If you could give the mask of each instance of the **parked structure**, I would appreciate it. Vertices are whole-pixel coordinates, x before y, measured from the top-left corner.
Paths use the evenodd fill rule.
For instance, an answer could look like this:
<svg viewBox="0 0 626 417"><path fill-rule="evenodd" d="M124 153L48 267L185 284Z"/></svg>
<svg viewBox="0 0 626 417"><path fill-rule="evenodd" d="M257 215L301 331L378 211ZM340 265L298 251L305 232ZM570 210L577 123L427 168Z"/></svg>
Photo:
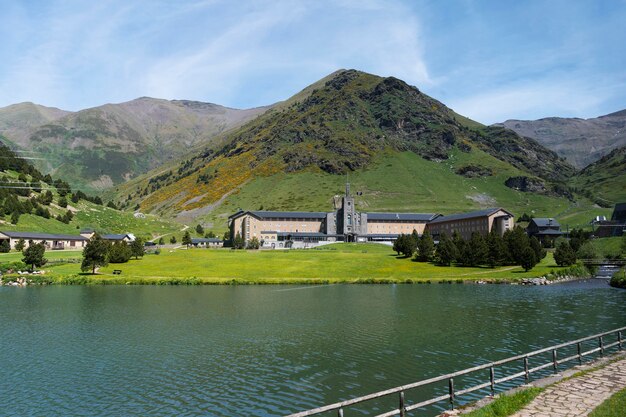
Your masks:
<svg viewBox="0 0 626 417"><path fill-rule="evenodd" d="M266 247L304 247L339 241L352 242L379 241L384 242L393 242L401 233L408 234L415 230L418 234L423 233L427 223L439 215L432 213L363 213L356 210L354 198L350 192L350 185L346 184L346 194L335 202L335 210L331 212L289 212L267 211L239 211L229 217L230 234L234 238L238 232L246 242L255 237Z"/></svg>
<svg viewBox="0 0 626 417"><path fill-rule="evenodd" d="M450 236L457 231L465 240L469 240L472 233L478 232L485 236L494 230L502 236L505 231L513 228L513 214L502 208L491 208L472 212L440 216L427 223L427 228L436 241L443 232Z"/></svg>
<svg viewBox="0 0 626 417"><path fill-rule="evenodd" d="M551 218L533 218L529 223L526 229L528 236L535 236L542 244L549 240L551 241L563 235L560 224L555 219Z"/></svg>
<svg viewBox="0 0 626 417"><path fill-rule="evenodd" d="M89 239L81 235L50 234L29 232L1 231L0 234L0 240L9 240L10 248L15 249L15 246L20 239L23 239L25 243L25 248L29 246L30 242L37 243L43 243L47 250L83 249Z"/></svg>
<svg viewBox="0 0 626 417"><path fill-rule="evenodd" d="M221 239L217 238L192 238L191 240L194 247L206 248L211 247L221 247L223 246L223 242Z"/></svg>

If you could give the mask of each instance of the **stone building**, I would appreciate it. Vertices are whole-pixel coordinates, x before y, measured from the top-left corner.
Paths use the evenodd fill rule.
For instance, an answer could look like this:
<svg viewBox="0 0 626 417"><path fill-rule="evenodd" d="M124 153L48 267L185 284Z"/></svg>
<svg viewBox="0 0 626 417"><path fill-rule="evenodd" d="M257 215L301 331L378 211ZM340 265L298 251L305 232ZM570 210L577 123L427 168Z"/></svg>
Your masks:
<svg viewBox="0 0 626 417"><path fill-rule="evenodd" d="M423 233L427 223L438 216L433 213L366 213L357 211L354 197L350 191L350 185L347 183L345 195L335 201L334 211L324 212L239 211L228 218L231 236L235 237L238 233L247 242L256 237L264 247L304 247L339 241L350 242L362 242L369 241L392 242L401 234L411 234L414 230L419 234Z"/></svg>
<svg viewBox="0 0 626 417"><path fill-rule="evenodd" d="M469 240L472 233L478 232L485 236L494 230L502 236L505 231L513 228L513 214L501 208L490 208L471 212L440 216L427 223L427 227L434 239L438 240L441 234L445 232L448 236L452 236L454 232L458 232L464 240Z"/></svg>

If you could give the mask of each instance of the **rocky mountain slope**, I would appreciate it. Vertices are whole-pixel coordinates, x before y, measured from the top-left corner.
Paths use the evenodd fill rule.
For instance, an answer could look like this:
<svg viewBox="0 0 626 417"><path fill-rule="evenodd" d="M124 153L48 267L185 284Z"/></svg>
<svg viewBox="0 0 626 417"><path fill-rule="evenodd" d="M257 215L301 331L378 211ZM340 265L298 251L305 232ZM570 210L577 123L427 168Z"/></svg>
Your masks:
<svg viewBox="0 0 626 417"><path fill-rule="evenodd" d="M304 208L295 201L304 202L314 194L321 193L325 201L329 200L335 190L317 189L325 183L343 182L347 173L354 177L380 166L382 159L392 168L400 159L399 155L408 155L403 160L431 169L411 174L426 177L434 174L437 166L451 167L438 185L441 193L457 195L455 204L475 197L474 206L483 200L492 204L499 202L496 198L463 188L461 179L472 177L484 182L486 177L497 178L498 189L494 194L512 196L525 191L562 198L565 181L575 173L575 169L561 158L532 139L521 137L512 131L501 127L486 127L458 115L441 103L402 81L392 77L384 78L353 70L343 70L332 74L239 128L222 137L221 141L185 158L116 188L118 202L128 207L140 204L142 210L174 215L202 216L246 193L247 187L255 187L266 178L274 178L255 203L267 207L290 205L292 209ZM307 172L320 180L303 190L290 179ZM292 196L273 194L273 190L283 189L281 180L291 183ZM413 183L402 183L399 191L410 195ZM522 184L533 184L532 190L515 190ZM510 178L521 178L508 187L504 183ZM448 186L459 187L453 190L443 190ZM379 174L384 177L392 171L384 171ZM455 178L450 185L445 179ZM385 191L372 189L372 193Z"/></svg>
<svg viewBox="0 0 626 417"><path fill-rule="evenodd" d="M626 109L600 117L588 119L551 117L532 121L516 120L509 120L496 125L505 127L514 131L520 135L533 138L546 147L553 150L559 155L566 158L571 164L580 169L596 161L606 155L612 150L626 145Z"/></svg>
<svg viewBox="0 0 626 417"><path fill-rule="evenodd" d="M72 185L89 191L106 189L143 173L187 152L192 146L209 141L217 135L242 124L264 112L268 108L259 108L244 110L232 109L213 104L190 101L171 101L144 97L126 103L105 105L73 113L69 113L35 106L37 111L19 111L21 105L0 109L1 121L0 132L20 149L32 151L37 165L42 171L60 176Z"/></svg>

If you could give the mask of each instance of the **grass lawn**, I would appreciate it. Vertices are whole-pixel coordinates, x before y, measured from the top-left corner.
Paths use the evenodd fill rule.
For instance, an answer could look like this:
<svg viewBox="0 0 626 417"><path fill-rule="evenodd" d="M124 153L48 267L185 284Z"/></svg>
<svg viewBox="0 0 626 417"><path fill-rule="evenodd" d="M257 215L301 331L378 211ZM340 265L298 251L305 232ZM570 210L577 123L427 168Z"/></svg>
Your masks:
<svg viewBox="0 0 626 417"><path fill-rule="evenodd" d="M589 417L623 417L626 412L626 389L623 389L615 394L605 401L599 406L589 414Z"/></svg>
<svg viewBox="0 0 626 417"><path fill-rule="evenodd" d="M58 250L56 251L46 251L44 257L50 261L55 261L69 259L82 259L82 250L75 251L69 250ZM11 262L19 261L23 258L23 254L21 252L11 251L12 252L0 254L0 264Z"/></svg>
<svg viewBox="0 0 626 417"><path fill-rule="evenodd" d="M527 405L543 390L542 388L532 387L515 393L510 395L501 395L493 402L482 408L473 411L467 414L463 414L464 417L505 417L510 416L523 408Z"/></svg>
<svg viewBox="0 0 626 417"><path fill-rule="evenodd" d="M540 276L559 269L550 254L531 271L525 273L521 267L479 268L457 267L442 267L427 263L414 262L410 259L396 256L389 246L374 244L333 244L316 249L300 250L236 251L228 249L185 249L165 250L159 255L146 255L143 259L130 261L124 264L111 264L101 269L99 275L81 278L87 282L110 283L229 283L234 281L240 283L270 283L411 282L462 280L483 280L516 279ZM64 264L49 267L50 275L64 283L64 277L80 274L79 264ZM114 269L123 270L122 275L112 275Z"/></svg>

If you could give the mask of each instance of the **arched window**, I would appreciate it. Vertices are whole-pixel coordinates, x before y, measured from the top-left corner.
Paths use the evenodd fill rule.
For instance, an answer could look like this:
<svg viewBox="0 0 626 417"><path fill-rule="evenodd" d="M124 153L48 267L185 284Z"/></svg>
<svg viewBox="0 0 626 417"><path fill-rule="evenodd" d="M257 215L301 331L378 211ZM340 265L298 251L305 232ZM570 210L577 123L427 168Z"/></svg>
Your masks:
<svg viewBox="0 0 626 417"><path fill-rule="evenodd" d="M352 218L351 214L348 214L347 217L347 225L350 226L352 225Z"/></svg>

